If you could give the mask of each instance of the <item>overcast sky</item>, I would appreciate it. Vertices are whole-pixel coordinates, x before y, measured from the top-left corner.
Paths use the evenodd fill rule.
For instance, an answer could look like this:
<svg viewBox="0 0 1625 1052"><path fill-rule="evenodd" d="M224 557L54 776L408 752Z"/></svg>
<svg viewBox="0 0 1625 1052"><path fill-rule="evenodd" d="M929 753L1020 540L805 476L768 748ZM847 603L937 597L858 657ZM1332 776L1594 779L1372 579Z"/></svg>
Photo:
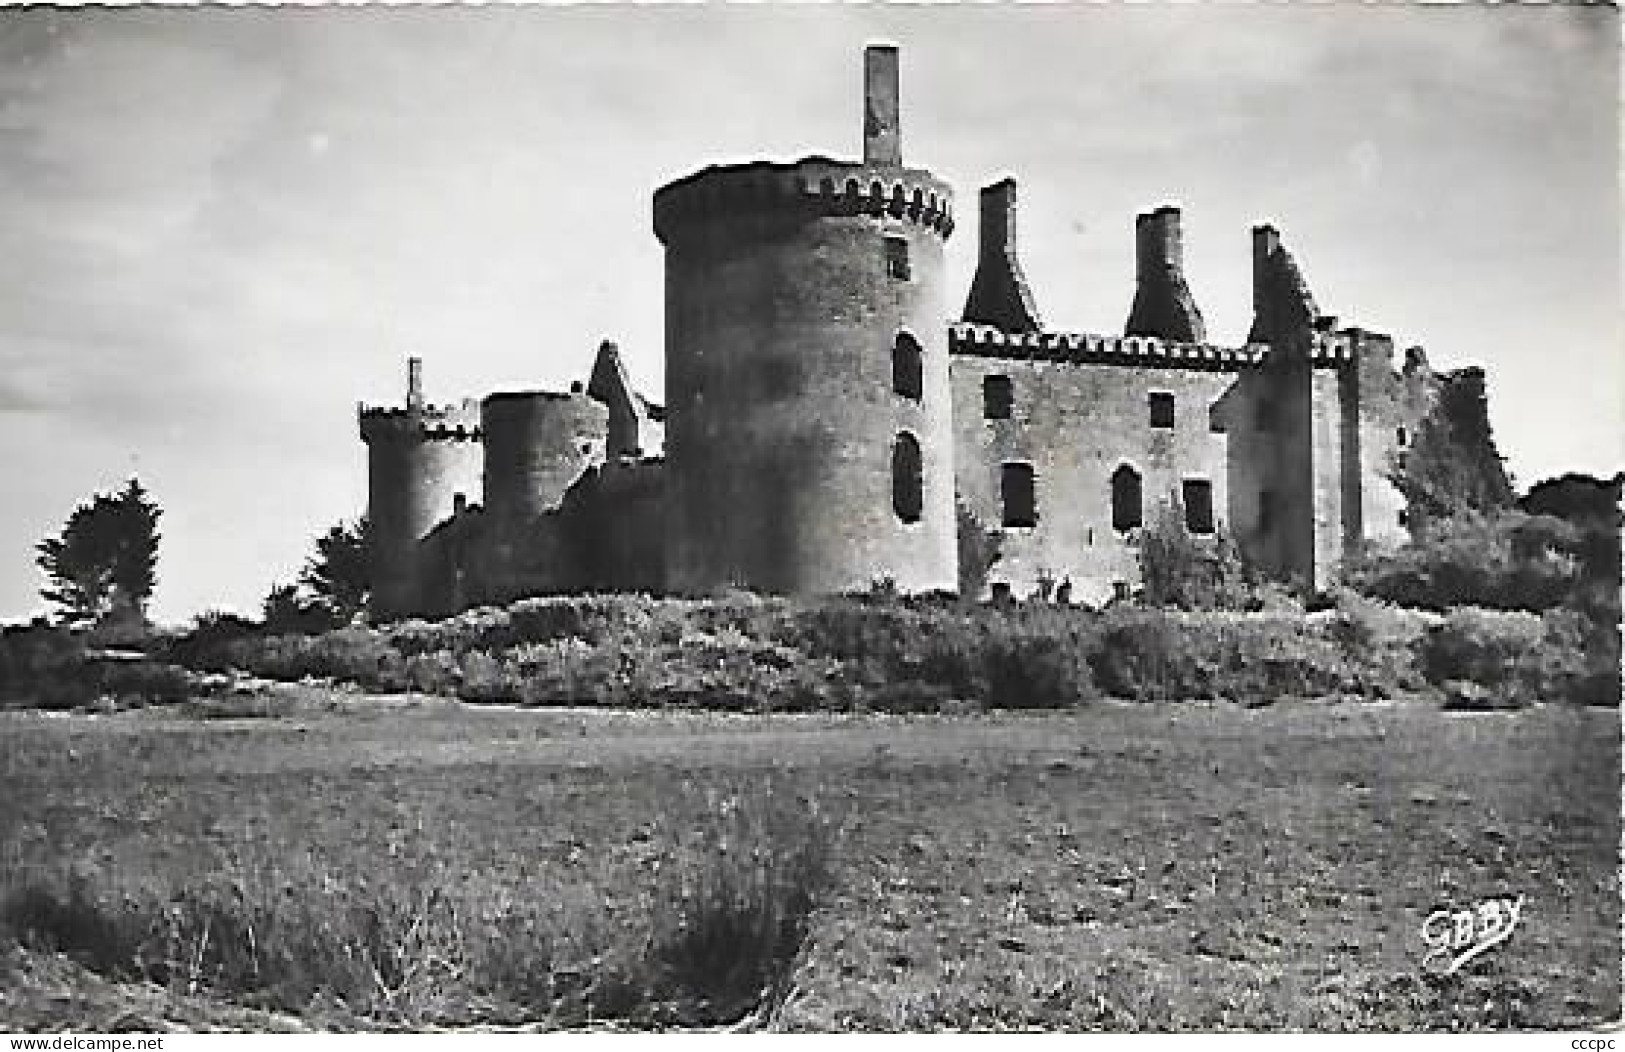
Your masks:
<svg viewBox="0 0 1625 1052"><path fill-rule="evenodd" d="M433 398L562 385L585 375L598 339L619 339L636 383L661 397L662 255L650 225L650 193L663 183L711 162L860 153L861 47L879 39L902 46L904 157L955 185L961 223L951 243L953 299L961 300L971 275L976 187L1009 173L1020 180L1022 257L1047 328L1120 332L1132 296L1134 214L1167 201L1184 205L1188 276L1216 342L1240 342L1250 319L1249 225L1268 219L1280 226L1325 312L1426 346L1436 366L1485 365L1497 438L1521 485L1570 469L1609 474L1622 466L1617 13L1607 8L1066 6L1062 7L581 8L0 10L0 446L7 450L0 528L0 619L41 611L33 545L59 528L76 502L137 472L165 509L155 616L176 622L208 607L252 612L273 582L290 578L322 528L364 510L366 453L356 434L355 403L399 398L407 354L422 355Z"/></svg>

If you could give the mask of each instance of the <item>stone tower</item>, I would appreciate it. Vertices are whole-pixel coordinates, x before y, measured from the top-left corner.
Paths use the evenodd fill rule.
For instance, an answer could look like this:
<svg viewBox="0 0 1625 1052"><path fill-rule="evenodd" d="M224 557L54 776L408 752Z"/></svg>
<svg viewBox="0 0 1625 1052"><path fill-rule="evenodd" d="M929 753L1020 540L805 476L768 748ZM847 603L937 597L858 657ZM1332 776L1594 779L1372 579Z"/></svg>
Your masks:
<svg viewBox="0 0 1625 1052"><path fill-rule="evenodd" d="M666 251L666 350L669 585L677 592L704 592L734 586L776 593L824 593L863 589L884 578L909 592L956 587L954 480L943 255L953 225L950 187L927 171L902 166L897 49L871 46L865 53L862 162L810 158L787 164L760 162L709 168L665 186L653 197L654 228Z"/></svg>
<svg viewBox="0 0 1625 1052"><path fill-rule="evenodd" d="M370 609L373 616L386 618L412 615L423 609L418 578L418 543L438 524L453 514L460 502L478 498L481 482L481 449L478 406L470 399L454 405L434 406L424 401L420 358L409 359L406 406L358 407L360 435L368 447L369 558L374 586Z"/></svg>

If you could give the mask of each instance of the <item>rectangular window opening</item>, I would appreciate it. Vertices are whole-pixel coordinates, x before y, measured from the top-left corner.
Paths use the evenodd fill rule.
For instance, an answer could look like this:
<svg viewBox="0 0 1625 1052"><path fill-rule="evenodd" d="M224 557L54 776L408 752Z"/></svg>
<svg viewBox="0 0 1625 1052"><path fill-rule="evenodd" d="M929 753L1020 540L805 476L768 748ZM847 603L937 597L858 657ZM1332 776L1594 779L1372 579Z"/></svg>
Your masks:
<svg viewBox="0 0 1625 1052"><path fill-rule="evenodd" d="M1182 499L1185 511L1186 529L1193 533L1202 534L1212 534L1215 529L1213 509L1212 485L1209 480L1184 480L1182 487Z"/></svg>
<svg viewBox="0 0 1625 1052"><path fill-rule="evenodd" d="M906 281L910 279L911 273L908 241L901 237L885 237L885 253L887 276L893 279Z"/></svg>
<svg viewBox="0 0 1625 1052"><path fill-rule="evenodd" d="M1259 495L1257 528L1260 533L1268 533L1273 527L1276 514L1276 494L1270 490L1262 490Z"/></svg>
<svg viewBox="0 0 1625 1052"><path fill-rule="evenodd" d="M983 383L984 407L984 418L992 420L1011 419L1013 405L1013 385L1010 377L994 375L985 377Z"/></svg>
<svg viewBox="0 0 1625 1052"><path fill-rule="evenodd" d="M1175 427L1175 401L1173 393L1163 392L1151 392L1148 398L1150 421L1150 426L1154 428L1169 429Z"/></svg>
<svg viewBox="0 0 1625 1052"><path fill-rule="evenodd" d="M1001 476L1002 524L1007 527L1031 527L1036 525L1036 501L1034 472L1031 464L1017 462L1003 464Z"/></svg>

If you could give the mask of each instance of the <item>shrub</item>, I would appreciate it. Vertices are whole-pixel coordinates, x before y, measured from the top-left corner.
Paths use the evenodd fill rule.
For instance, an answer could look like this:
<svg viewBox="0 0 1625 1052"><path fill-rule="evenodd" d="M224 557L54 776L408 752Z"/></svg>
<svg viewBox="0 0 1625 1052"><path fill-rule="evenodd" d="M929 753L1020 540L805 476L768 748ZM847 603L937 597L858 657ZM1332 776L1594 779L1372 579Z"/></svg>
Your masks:
<svg viewBox="0 0 1625 1052"><path fill-rule="evenodd" d="M209 611L196 616L190 628L169 638L157 653L162 659L188 669L207 672L226 672L241 660L241 655L251 649L250 642L267 634L263 626L239 615L222 611Z"/></svg>
<svg viewBox="0 0 1625 1052"><path fill-rule="evenodd" d="M1186 529L1182 507L1178 502L1164 503L1150 524L1141 531L1139 539L1139 559L1144 601L1147 605L1192 610L1245 610L1253 596L1249 573L1233 540L1221 530L1212 538L1195 538Z"/></svg>
<svg viewBox="0 0 1625 1052"><path fill-rule="evenodd" d="M1490 692L1482 705L1517 706L1536 700L1549 684L1541 669L1539 651L1546 638L1546 627L1539 616L1525 612L1464 608L1452 611L1442 623L1429 629L1420 642L1418 656L1421 669L1428 682L1457 697L1461 703L1476 707L1481 703L1472 700L1478 692L1460 690L1455 684L1472 684Z"/></svg>
<svg viewBox="0 0 1625 1052"><path fill-rule="evenodd" d="M82 635L46 624L43 620L28 626L6 627L0 634L0 702L41 705L48 707L72 707L93 701L96 695L95 681L84 660L85 644Z"/></svg>
<svg viewBox="0 0 1625 1052"><path fill-rule="evenodd" d="M1309 697L1369 693L1370 672L1360 662L1352 661L1330 633L1296 616L1282 617L1226 613L1178 614L1144 611L1126 611L1109 614L1101 641L1091 660L1097 683L1107 694L1137 700L1229 699L1263 705L1282 697Z"/></svg>
<svg viewBox="0 0 1625 1052"><path fill-rule="evenodd" d="M1590 705L1618 706L1622 700L1619 622L1606 623L1573 609L1564 608L1545 612L1542 616L1544 639L1538 654L1540 680L1552 697Z"/></svg>
<svg viewBox="0 0 1625 1052"><path fill-rule="evenodd" d="M1400 605L1441 611L1458 606L1540 611L1562 604L1581 582L1580 533L1573 527L1557 519L1507 511L1492 514L1465 513L1437 520L1409 543L1391 551L1367 549L1344 563L1342 579L1359 592Z"/></svg>
<svg viewBox="0 0 1625 1052"><path fill-rule="evenodd" d="M75 871L50 887L42 883L25 883L9 888L0 903L0 933L28 947L62 954L91 970L119 980L138 977L138 953L144 933L143 920L99 902L90 881Z"/></svg>
<svg viewBox="0 0 1625 1052"><path fill-rule="evenodd" d="M176 704L190 700L194 692L190 678L185 671L177 666L147 661L95 663L93 670L97 694L124 704Z"/></svg>
<svg viewBox="0 0 1625 1052"><path fill-rule="evenodd" d="M1417 666L1415 645L1427 627L1421 615L1342 588L1332 594L1332 614L1325 624L1328 637L1338 645L1362 696L1383 698L1425 687L1426 682Z"/></svg>

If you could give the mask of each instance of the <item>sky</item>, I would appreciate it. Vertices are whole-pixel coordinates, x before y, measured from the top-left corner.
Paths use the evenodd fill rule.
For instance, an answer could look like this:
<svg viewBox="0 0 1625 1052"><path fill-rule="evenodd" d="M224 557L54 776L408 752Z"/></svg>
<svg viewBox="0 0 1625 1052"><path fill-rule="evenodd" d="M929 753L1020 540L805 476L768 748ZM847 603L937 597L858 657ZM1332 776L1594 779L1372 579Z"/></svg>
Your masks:
<svg viewBox="0 0 1625 1052"><path fill-rule="evenodd" d="M254 613L272 584L293 578L320 531L365 510L366 479L355 406L399 400L409 354L423 357L429 396L438 401L508 389L561 389L587 373L599 339L617 339L636 385L661 399L663 253L651 230L651 193L708 163L861 154L861 50L867 42L901 47L903 157L955 186L960 223L950 243L950 296L961 301L974 268L976 189L1008 174L1019 179L1021 256L1047 329L1120 332L1132 298L1134 215L1166 202L1183 206L1187 275L1215 343L1240 343L1250 322L1250 225L1273 221L1302 266L1323 312L1426 348L1435 367L1484 366L1496 438L1520 486L1569 470L1609 474L1623 467L1618 13L1610 8L1082 4L954 7L581 7L0 9L0 447L6 450L0 514L0 621L43 612L34 544L58 531L77 502L137 474L164 510L154 618L176 624L208 608Z"/></svg>

